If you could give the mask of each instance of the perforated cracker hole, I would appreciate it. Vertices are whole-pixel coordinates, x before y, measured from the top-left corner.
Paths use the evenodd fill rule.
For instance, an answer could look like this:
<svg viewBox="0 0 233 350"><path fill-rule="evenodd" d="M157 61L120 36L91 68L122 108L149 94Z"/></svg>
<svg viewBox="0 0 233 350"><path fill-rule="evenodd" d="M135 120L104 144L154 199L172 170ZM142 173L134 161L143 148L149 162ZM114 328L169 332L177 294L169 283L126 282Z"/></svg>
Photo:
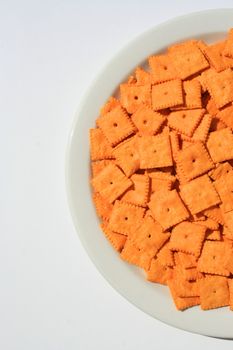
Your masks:
<svg viewBox="0 0 233 350"><path fill-rule="evenodd" d="M114 123L113 126L116 127L119 125L116 123Z"/></svg>

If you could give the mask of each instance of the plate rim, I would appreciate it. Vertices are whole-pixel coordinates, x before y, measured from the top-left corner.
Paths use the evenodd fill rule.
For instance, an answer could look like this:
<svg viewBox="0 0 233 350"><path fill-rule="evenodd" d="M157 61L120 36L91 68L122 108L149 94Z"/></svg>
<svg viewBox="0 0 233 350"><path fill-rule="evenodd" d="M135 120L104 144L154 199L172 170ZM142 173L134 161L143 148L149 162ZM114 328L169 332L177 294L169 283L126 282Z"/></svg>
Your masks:
<svg viewBox="0 0 233 350"><path fill-rule="evenodd" d="M113 62L125 52L129 50L130 46L133 46L151 33L159 30L166 26L173 25L183 20L187 20L193 17L199 16L219 15L223 15L230 12L233 20L233 8L222 8L220 9L212 9L193 12L175 17L151 27L141 33L130 40L118 50L113 55L99 71L91 82L81 98L75 113L72 123L65 152L65 177L66 195L69 209L76 232L86 252L96 268L103 277L111 286L115 290L124 298L136 307L145 313L167 325L192 333L225 339L233 339L233 332L230 334L220 331L219 332L194 330L184 326L184 327L178 325L174 322L165 321L160 316L156 316L145 310L130 299L130 297L121 290L104 271L100 265L95 259L90 250L82 232L82 230L77 219L77 213L73 203L72 195L72 189L70 176L71 164L71 155L73 144L74 131L77 130L81 117L81 112L95 84L100 80L103 74L113 63Z"/></svg>

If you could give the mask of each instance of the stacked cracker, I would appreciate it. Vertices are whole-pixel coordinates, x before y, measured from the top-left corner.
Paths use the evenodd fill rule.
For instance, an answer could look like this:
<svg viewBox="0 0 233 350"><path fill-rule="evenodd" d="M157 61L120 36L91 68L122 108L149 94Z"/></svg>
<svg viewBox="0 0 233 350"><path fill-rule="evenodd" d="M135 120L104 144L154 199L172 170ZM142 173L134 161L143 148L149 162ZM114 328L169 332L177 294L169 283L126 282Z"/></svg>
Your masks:
<svg viewBox="0 0 233 350"><path fill-rule="evenodd" d="M144 269L149 281L168 285L177 309L182 310L198 304L205 310L229 305L233 309L233 131L233 28L225 41L210 45L198 40L192 40L171 46L165 54L149 57L149 70L138 67L128 81L120 86L120 99L111 97L101 110L100 115L96 121L97 127L90 130L93 197L97 212L102 221L101 228L113 246L120 254L121 258Z"/></svg>

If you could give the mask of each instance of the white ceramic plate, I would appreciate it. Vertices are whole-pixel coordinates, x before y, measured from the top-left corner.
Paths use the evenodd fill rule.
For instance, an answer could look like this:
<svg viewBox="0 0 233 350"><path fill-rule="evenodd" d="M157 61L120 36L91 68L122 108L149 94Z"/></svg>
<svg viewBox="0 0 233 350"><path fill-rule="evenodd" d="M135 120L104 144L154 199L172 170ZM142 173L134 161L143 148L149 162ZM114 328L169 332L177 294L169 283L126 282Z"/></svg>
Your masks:
<svg viewBox="0 0 233 350"><path fill-rule="evenodd" d="M93 127L100 108L108 98L136 66L143 63L148 56L161 51L173 43L191 38L199 38L210 42L223 38L229 28L233 26L233 9L223 9L219 10L210 10L191 14L174 19L153 28L142 34L132 41L116 55L105 67L92 84L82 101L76 114L67 150L66 169L66 180L69 205L77 232L85 248L93 262L102 274L117 291L137 307L154 317L168 324L188 331L221 338L233 338L233 314L227 307L209 311L201 311L199 307L195 307L183 312L176 311L167 287L147 282L139 269L122 261L110 245L100 230L99 223L91 198L91 190L89 182L90 174L88 129Z"/></svg>

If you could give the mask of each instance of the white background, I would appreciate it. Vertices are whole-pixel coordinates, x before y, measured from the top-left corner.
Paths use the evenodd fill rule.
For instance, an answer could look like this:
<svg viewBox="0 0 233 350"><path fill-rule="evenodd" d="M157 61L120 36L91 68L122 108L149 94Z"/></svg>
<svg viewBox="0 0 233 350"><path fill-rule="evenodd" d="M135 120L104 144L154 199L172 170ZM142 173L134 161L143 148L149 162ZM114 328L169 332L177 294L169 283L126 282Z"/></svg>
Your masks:
<svg viewBox="0 0 233 350"><path fill-rule="evenodd" d="M73 226L67 205L64 174L65 151L74 112L84 92L98 71L118 49L138 34L150 27L175 16L198 10L219 7L232 7L232 1L193 1L119 0L115 1L99 0L64 0L18 1L0 0L0 195L0 350L30 350L68 350L111 349L115 350L168 349L178 350L187 349L232 349L233 342L190 334L167 326L136 309L113 290L94 267L80 243Z"/></svg>

